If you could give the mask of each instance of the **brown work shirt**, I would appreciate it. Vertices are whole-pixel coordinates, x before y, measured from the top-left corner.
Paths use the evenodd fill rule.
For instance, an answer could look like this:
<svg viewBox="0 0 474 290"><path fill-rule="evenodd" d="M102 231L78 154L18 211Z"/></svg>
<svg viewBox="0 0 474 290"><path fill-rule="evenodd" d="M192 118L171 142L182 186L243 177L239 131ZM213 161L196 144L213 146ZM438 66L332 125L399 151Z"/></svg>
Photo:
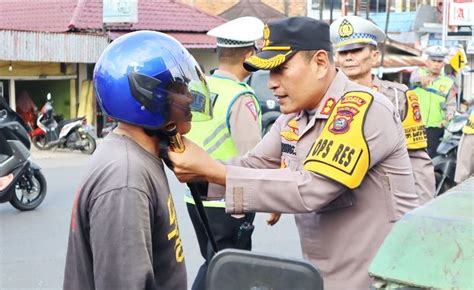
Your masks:
<svg viewBox="0 0 474 290"><path fill-rule="evenodd" d="M410 163L407 152L403 131L398 114L385 96L349 81L342 72L338 72L313 117L309 119L306 112L281 115L271 130L256 147L243 157L228 161L225 194L227 213L253 212L270 212L297 213L296 220L304 256L321 270L324 278L325 289L367 289L371 281L368 275L368 267L377 250L395 222L410 210L418 206L418 202ZM368 171L359 187L351 190L339 183L321 175L305 170L303 164L313 144L323 129L329 116L324 110L327 105L338 101L345 93L351 91L360 91L369 92L374 95L374 99L367 112L365 124L363 130L370 154L370 162ZM297 120L297 133L300 138L296 141L288 141L279 134L292 129L287 124L292 120ZM209 196L213 196L220 189L213 185L210 189ZM279 169L284 161L286 168Z"/></svg>
<svg viewBox="0 0 474 290"><path fill-rule="evenodd" d="M419 197L419 201L420 205L425 203L433 199L436 188L433 163L427 152L426 148L424 149L408 150L408 153L412 167L416 187L416 191ZM398 83L382 80L376 77L374 77L372 82L374 89L387 97L392 103L398 111L400 116L401 120L405 119L407 112L407 101L405 92L409 89L407 86Z"/></svg>

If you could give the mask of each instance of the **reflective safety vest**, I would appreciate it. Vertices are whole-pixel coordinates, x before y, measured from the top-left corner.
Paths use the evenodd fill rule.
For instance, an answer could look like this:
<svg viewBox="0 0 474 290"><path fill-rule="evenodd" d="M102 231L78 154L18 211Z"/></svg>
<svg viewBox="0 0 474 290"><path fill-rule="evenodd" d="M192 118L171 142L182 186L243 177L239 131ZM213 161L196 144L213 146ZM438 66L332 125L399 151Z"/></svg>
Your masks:
<svg viewBox="0 0 474 290"><path fill-rule="evenodd" d="M253 98L258 120L261 128L262 116L261 109L259 103L254 91L248 84L230 79L216 76L210 76L207 80L211 94L213 106L213 119L203 122L192 122L191 131L185 136L201 147L214 159L219 160L227 160L238 156L239 154L235 145L231 137L230 118L231 109L233 105L239 97L245 94ZM203 201L204 207L225 207L224 202L209 202ZM185 195L185 201L189 203L195 203L190 195Z"/></svg>
<svg viewBox="0 0 474 290"><path fill-rule="evenodd" d="M441 74L436 80L428 85L425 89L438 95L444 96L446 98L454 84L454 82L452 79L448 77L443 74ZM428 71L425 69L418 71L420 76L428 76Z"/></svg>
<svg viewBox="0 0 474 290"><path fill-rule="evenodd" d="M441 124L444 119L444 114L443 105L446 101L445 97L419 87L418 87L413 90L418 97L422 119L424 122L426 127L437 127Z"/></svg>
<svg viewBox="0 0 474 290"><path fill-rule="evenodd" d="M463 133L466 134L470 134L468 135L474 134L474 111L472 112L471 112L470 116L464 128L463 129Z"/></svg>
<svg viewBox="0 0 474 290"><path fill-rule="evenodd" d="M418 97L415 92L408 90L410 91L405 92L406 96L407 106L407 110L406 115L402 123L405 133L406 140L408 149L423 149L427 147L427 137L421 112Z"/></svg>

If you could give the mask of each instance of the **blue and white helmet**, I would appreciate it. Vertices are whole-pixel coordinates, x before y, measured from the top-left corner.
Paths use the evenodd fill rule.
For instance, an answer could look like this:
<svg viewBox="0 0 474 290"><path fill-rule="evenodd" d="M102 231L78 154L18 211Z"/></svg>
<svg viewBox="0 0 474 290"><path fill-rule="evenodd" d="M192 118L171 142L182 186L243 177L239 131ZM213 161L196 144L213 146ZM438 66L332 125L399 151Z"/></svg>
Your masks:
<svg viewBox="0 0 474 290"><path fill-rule="evenodd" d="M198 121L209 120L212 115L209 89L204 76L198 64L185 48L175 39L165 34L152 31L138 31L127 34L116 39L105 49L95 66L93 80L99 103L105 113L116 120L149 129L159 129L171 122L190 121L192 111L192 121Z"/></svg>

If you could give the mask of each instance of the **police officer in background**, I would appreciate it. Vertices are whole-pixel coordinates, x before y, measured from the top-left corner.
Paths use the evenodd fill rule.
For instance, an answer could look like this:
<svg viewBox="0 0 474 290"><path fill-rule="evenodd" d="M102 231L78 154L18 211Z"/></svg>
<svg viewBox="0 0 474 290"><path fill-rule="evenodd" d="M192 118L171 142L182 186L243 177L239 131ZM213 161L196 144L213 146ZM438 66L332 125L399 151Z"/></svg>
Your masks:
<svg viewBox="0 0 474 290"><path fill-rule="evenodd" d="M356 16L345 16L332 23L330 27L331 40L335 46L336 54L336 64L351 80L361 85L368 87L385 95L392 103L400 115L405 132L408 151L414 175L417 193L421 205L433 198L435 190L435 181L433 164L427 152L426 133L420 112L418 99L415 93L408 91L408 87L399 83L382 80L372 75L371 71L376 65L379 59L379 51L376 44L383 42L386 36L380 28L366 19Z"/></svg>
<svg viewBox="0 0 474 290"><path fill-rule="evenodd" d="M474 109L471 113L467 123L463 129L463 134L460 141L457 154L456 170L455 175L455 182L460 183L466 179L470 176L474 174Z"/></svg>
<svg viewBox="0 0 474 290"><path fill-rule="evenodd" d="M263 49L244 63L248 70L266 69L270 71L268 85L278 100L282 114L272 128L254 148L244 156L223 163L217 162L197 145L185 138L186 149L183 154L168 153L177 177L181 182L203 178L210 182L207 198L225 198L227 213L264 212L297 213L296 218L304 257L318 267L323 275L325 289L367 289L372 282L368 274L368 267L376 252L395 222L407 212L419 205L403 130L398 113L387 98L379 93L351 81L341 72L336 70L332 57L328 24L308 17L290 17L268 23L264 29Z"/></svg>
<svg viewBox="0 0 474 290"><path fill-rule="evenodd" d="M255 93L251 87L243 81L250 73L243 68L243 61L255 53L257 40L262 38L263 22L256 17L242 17L223 24L209 31L209 35L217 38L218 69L207 79L213 104L213 120L201 123L193 123L192 128L187 136L197 144L203 148L216 160L226 160L243 155L255 146L261 139L261 110ZM251 250L251 236L253 229L252 223L255 217L255 213L249 213L242 217L237 218L225 213L225 203L221 201L204 201L211 229L216 240L219 250L227 248L238 248ZM185 198L189 214L193 224L199 244L200 250L205 262L200 268L193 284L192 289L196 290L205 289L205 280L208 264L213 254L202 224L197 213L193 199L188 192ZM191 190L199 190L200 194L205 196L207 192L207 184L201 184L200 191L195 185L190 186ZM240 228L247 229L245 233L239 233Z"/></svg>
<svg viewBox="0 0 474 290"><path fill-rule="evenodd" d="M456 100L457 88L453 79L444 74L443 69L448 51L445 47L436 45L428 47L425 51L428 58L426 67L419 68L413 72L410 77L410 84L418 97L420 105L421 113L424 122L427 129L428 147L429 156L432 158L436 155L437 148L443 135L444 128L453 117L456 110Z"/></svg>

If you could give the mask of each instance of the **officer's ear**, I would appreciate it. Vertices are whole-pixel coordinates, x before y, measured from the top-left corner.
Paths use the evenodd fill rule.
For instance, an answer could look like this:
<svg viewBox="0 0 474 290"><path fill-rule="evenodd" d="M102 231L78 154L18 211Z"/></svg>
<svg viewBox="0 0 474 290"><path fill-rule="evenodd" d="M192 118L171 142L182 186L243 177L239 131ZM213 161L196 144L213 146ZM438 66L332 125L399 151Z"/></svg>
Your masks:
<svg viewBox="0 0 474 290"><path fill-rule="evenodd" d="M311 61L315 64L316 75L317 79L321 79L325 77L332 63L333 63L332 54L324 50L317 50L314 54Z"/></svg>

